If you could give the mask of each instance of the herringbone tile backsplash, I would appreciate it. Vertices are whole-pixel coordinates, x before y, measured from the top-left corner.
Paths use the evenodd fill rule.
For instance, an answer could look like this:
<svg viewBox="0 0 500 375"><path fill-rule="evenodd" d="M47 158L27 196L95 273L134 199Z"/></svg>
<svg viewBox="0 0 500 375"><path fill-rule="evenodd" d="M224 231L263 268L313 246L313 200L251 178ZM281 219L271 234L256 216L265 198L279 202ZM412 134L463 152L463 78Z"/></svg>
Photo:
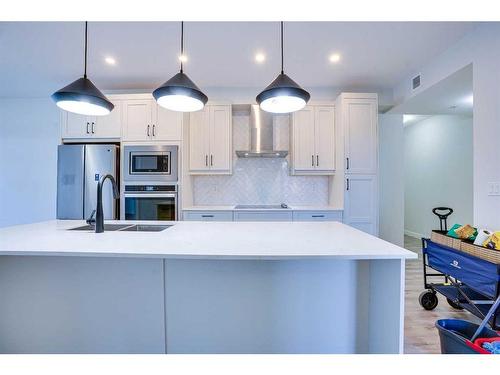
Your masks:
<svg viewBox="0 0 500 375"><path fill-rule="evenodd" d="M282 202L293 205L328 205L328 176L289 176L288 159L279 158L275 159L257 158L241 159L236 157L235 150L245 150L249 148L249 117L247 113L233 115L233 174L229 176L194 176L194 205L225 205L248 204L278 204ZM281 150L289 150L289 133L290 119L288 115L281 115L274 118L275 148Z"/></svg>

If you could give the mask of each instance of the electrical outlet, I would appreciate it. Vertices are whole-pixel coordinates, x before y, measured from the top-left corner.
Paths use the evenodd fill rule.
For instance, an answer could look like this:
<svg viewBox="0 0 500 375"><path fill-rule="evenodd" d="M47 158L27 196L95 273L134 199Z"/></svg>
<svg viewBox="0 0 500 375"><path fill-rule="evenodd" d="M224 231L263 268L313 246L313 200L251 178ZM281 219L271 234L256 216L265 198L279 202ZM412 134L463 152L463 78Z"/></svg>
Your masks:
<svg viewBox="0 0 500 375"><path fill-rule="evenodd" d="M500 196L500 182L489 182L488 185L488 195L491 196Z"/></svg>

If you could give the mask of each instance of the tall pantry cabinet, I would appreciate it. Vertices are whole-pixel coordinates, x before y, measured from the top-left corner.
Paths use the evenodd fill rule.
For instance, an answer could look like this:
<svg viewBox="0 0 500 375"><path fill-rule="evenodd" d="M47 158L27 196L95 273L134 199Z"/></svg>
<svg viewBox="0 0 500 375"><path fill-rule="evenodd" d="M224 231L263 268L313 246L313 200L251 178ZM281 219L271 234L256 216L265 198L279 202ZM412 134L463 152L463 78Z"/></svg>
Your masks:
<svg viewBox="0 0 500 375"><path fill-rule="evenodd" d="M336 116L339 125L337 130L344 140L343 145L343 159L337 168L344 170L344 186L343 190L344 202L344 223L373 235L378 235L378 99L377 94L369 93L343 93L336 99Z"/></svg>

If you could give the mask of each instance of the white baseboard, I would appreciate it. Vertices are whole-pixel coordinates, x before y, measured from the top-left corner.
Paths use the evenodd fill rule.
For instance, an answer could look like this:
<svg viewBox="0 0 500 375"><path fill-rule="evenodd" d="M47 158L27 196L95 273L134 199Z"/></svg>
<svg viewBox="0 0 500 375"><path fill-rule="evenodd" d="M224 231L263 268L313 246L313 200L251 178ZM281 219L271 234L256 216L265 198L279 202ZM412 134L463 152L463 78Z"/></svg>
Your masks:
<svg viewBox="0 0 500 375"><path fill-rule="evenodd" d="M420 239L425 236L422 235L422 234L405 229L404 232L405 235L419 239Z"/></svg>

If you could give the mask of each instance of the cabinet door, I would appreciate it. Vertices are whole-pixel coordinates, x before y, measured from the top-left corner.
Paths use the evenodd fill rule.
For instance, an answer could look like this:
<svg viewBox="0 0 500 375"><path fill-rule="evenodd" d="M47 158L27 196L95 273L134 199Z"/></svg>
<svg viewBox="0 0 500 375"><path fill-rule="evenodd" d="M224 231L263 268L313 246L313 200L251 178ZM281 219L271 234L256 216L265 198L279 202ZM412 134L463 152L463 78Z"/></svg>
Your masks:
<svg viewBox="0 0 500 375"><path fill-rule="evenodd" d="M183 211L183 219L186 221L233 221L233 211Z"/></svg>
<svg viewBox="0 0 500 375"><path fill-rule="evenodd" d="M376 176L372 175L346 175L345 201L344 208L344 223L345 223L373 235L377 235L377 212L376 208L377 202Z"/></svg>
<svg viewBox="0 0 500 375"><path fill-rule="evenodd" d="M209 107L210 125L210 130L209 163L211 171L224 172L231 170L231 153L232 149L231 128L231 107L226 105L222 106L215 105Z"/></svg>
<svg viewBox="0 0 500 375"><path fill-rule="evenodd" d="M92 118L86 116L64 111L63 110L62 115L62 138L87 138L92 136L91 129L91 122Z"/></svg>
<svg viewBox="0 0 500 375"><path fill-rule="evenodd" d="M337 221L342 222L342 211L293 211L293 221Z"/></svg>
<svg viewBox="0 0 500 375"><path fill-rule="evenodd" d="M331 172L335 170L335 149L334 114L334 107L324 106L315 107L315 153L316 151L315 162L316 169L323 171Z"/></svg>
<svg viewBox="0 0 500 375"><path fill-rule="evenodd" d="M183 113L169 110L155 104L153 110L156 111L156 118L153 124L152 134L153 140L170 141L182 140L182 127Z"/></svg>
<svg viewBox="0 0 500 375"><path fill-rule="evenodd" d="M199 171L207 171L209 168L209 110L206 106L203 110L191 113L190 115L189 132L189 169L194 172Z"/></svg>
<svg viewBox="0 0 500 375"><path fill-rule="evenodd" d="M124 102L123 136L124 140L131 141L149 140L151 138L152 130L152 112L153 100L129 100Z"/></svg>
<svg viewBox="0 0 500 375"><path fill-rule="evenodd" d="M121 138L122 120L122 106L120 101L112 102L115 106L111 113L105 116L100 116L95 118L95 122L93 125L94 137L103 138Z"/></svg>
<svg viewBox="0 0 500 375"><path fill-rule="evenodd" d="M377 173L377 108L377 101L370 99L346 99L343 105L344 118L346 169L347 173L366 174Z"/></svg>
<svg viewBox="0 0 500 375"><path fill-rule="evenodd" d="M315 153L314 118L315 116L313 107L305 107L304 109L294 113L293 118L293 165L295 170L307 171L308 170L315 170L316 160Z"/></svg>

